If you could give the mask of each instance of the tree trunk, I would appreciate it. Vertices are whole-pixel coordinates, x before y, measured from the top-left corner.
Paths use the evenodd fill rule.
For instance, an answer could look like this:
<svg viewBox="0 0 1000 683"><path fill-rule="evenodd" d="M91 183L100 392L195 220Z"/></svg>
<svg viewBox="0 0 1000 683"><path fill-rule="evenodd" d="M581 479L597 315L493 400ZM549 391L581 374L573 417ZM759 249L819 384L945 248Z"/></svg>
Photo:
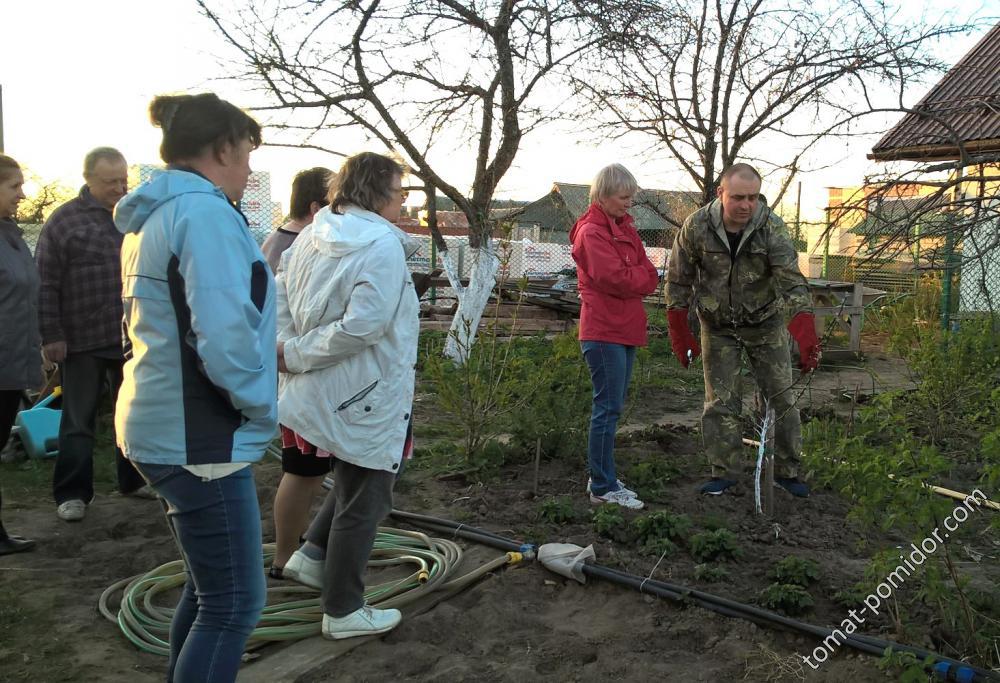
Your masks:
<svg viewBox="0 0 1000 683"><path fill-rule="evenodd" d="M470 249L470 271L469 286L462 287L459 273L449 251L443 255L443 265L452 287L456 292L459 302L444 350L445 355L458 364L464 364L475 340L484 309L495 284L499 265L499 260L492 240L486 238L478 248Z"/></svg>

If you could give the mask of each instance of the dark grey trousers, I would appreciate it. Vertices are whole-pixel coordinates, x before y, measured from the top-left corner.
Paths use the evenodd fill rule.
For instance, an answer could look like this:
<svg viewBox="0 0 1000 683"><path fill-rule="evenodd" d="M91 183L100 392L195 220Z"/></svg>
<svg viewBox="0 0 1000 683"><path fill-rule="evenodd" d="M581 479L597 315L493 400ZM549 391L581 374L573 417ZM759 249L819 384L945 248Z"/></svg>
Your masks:
<svg viewBox="0 0 1000 683"><path fill-rule="evenodd" d="M322 600L325 614L337 618L344 617L364 605L364 575L379 525L392 511L392 491L397 473L365 468L332 458L331 467L334 485L327 495L320 510L311 523L305 535L306 540L325 549L326 553Z"/></svg>

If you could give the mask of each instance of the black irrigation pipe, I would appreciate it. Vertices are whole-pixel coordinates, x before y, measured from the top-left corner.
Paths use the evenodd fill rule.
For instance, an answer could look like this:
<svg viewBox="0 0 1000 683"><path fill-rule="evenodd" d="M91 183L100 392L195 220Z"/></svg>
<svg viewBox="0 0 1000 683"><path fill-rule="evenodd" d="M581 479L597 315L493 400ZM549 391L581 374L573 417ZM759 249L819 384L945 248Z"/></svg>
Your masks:
<svg viewBox="0 0 1000 683"><path fill-rule="evenodd" d="M640 592L680 602L693 602L699 606L725 616L747 620L766 626L779 627L823 640L832 637L838 645L846 645L856 650L881 657L887 648L893 651L911 653L921 661L931 658L930 669L941 679L963 683L975 683L1000 680L999 674L920 648L861 634L848 634L836 629L844 637L838 638L833 630L792 619L766 610L701 591L674 584L637 576L597 564L584 564L582 570L585 575L635 589ZM449 520L397 510L392 510L391 517L441 533L449 534L508 551L533 553L534 545L520 543L485 530Z"/></svg>

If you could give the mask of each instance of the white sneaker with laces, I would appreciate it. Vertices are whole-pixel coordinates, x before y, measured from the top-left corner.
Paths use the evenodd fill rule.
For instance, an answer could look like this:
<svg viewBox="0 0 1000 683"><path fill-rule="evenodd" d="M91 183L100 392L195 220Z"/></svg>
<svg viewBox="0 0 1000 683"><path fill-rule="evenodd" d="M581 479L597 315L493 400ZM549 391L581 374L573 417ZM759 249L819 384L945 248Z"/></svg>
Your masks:
<svg viewBox="0 0 1000 683"><path fill-rule="evenodd" d="M402 617L400 611L395 609L376 609L365 605L345 617L337 618L324 614L322 622L322 634L324 638L334 640L360 636L384 633L390 631L400 623Z"/></svg>
<svg viewBox="0 0 1000 683"><path fill-rule="evenodd" d="M71 499L59 504L57 508L57 514L58 518L64 521L80 521L84 518L86 510L86 504L83 500L77 499Z"/></svg>
<svg viewBox="0 0 1000 683"><path fill-rule="evenodd" d="M638 510L644 508L644 503L636 497L628 495L624 490L618 490L598 496L592 493L590 495L590 502L596 505L609 503L618 505L628 509Z"/></svg>
<svg viewBox="0 0 1000 683"><path fill-rule="evenodd" d="M616 482L620 490L626 494L634 498L637 498L637 492L628 488L622 480L616 478ZM592 492L592 478L588 478L586 490L588 494Z"/></svg>
<svg viewBox="0 0 1000 683"><path fill-rule="evenodd" d="M284 578L293 580L299 583L318 590L322 590L325 561L311 559L300 550L296 550L286 563L282 570Z"/></svg>

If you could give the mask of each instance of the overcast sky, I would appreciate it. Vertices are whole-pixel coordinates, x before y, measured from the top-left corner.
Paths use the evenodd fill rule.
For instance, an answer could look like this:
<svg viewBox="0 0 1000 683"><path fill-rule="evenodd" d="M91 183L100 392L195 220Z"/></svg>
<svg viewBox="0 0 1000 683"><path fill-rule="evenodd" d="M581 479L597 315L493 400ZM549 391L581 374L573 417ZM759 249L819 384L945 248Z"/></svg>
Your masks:
<svg viewBox="0 0 1000 683"><path fill-rule="evenodd" d="M131 163L158 163L159 131L149 124L146 112L151 97L158 93L213 90L242 107L250 97L236 86L216 80L223 74L217 56L225 51L207 20L199 15L193 2L186 0L36 0L32 2L5 2L2 11L4 58L0 64L6 153L45 179L60 179L74 186L81 183L80 168L85 152L98 145L110 145L121 149ZM554 181L586 183L600 167L618 160L631 168L643 186L670 189L693 189L669 161L645 154L640 146L604 141L581 145L572 130L555 128L526 137L514 165L501 186L501 196L532 200L546 193ZM818 217L825 202L825 186L859 184L869 164L864 157L877 137L832 145L822 151L828 159L844 158L832 169L803 176L803 215ZM318 165L337 167L337 159L316 151L261 148L252 157L253 169L271 172L273 197L287 208L287 189L296 170ZM940 57L954 64L986 31L938 46ZM929 86L911 94L909 104L914 104ZM367 145L359 138L356 148L346 151L361 151ZM955 3L947 0L934 4L939 9ZM451 179L464 172L455 167Z"/></svg>

